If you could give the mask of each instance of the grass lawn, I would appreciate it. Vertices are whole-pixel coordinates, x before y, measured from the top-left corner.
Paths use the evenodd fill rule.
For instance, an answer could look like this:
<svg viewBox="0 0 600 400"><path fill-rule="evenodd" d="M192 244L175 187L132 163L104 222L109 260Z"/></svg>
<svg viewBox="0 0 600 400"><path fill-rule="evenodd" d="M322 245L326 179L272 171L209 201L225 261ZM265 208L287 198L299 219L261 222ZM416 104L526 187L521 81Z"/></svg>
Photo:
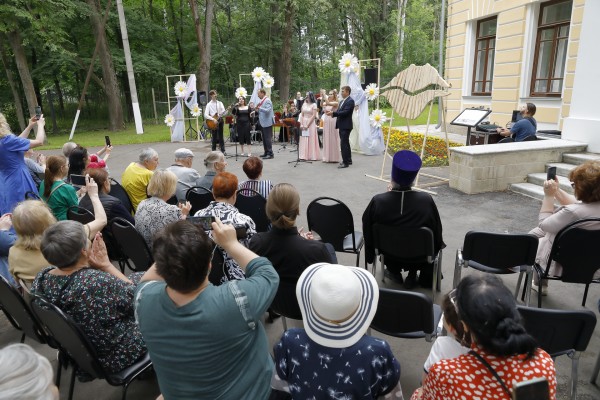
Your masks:
<svg viewBox="0 0 600 400"><path fill-rule="evenodd" d="M429 111L429 104L417 119L412 120L408 120L411 126L418 125L426 125ZM407 124L406 119L398 116L394 111L394 118L393 116L392 126L406 126ZM431 119L430 124L436 126L438 119L438 106L436 102L433 106L431 113ZM381 109L386 113L386 115L389 119L392 115L392 111L391 107L385 107ZM385 122L385 126L388 126L389 122Z"/></svg>

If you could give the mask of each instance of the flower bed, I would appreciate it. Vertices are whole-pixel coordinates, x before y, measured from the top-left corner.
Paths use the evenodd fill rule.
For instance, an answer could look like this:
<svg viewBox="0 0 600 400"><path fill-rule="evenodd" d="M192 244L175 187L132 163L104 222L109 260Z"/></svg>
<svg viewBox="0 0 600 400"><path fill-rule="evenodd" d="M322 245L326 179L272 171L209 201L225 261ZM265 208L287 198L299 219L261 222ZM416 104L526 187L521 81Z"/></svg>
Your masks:
<svg viewBox="0 0 600 400"><path fill-rule="evenodd" d="M423 167L436 167L449 165L448 156L446 149L445 139L432 136L428 136L427 139L423 162ZM425 135L418 133L411 133L413 148L411 149L409 143L408 132L392 128L389 143L388 151L391 156L400 150L411 150L415 152L420 155L423 141ZM456 147L463 146L463 144L451 141L449 141L449 147ZM390 127L382 127L384 138L386 138Z"/></svg>

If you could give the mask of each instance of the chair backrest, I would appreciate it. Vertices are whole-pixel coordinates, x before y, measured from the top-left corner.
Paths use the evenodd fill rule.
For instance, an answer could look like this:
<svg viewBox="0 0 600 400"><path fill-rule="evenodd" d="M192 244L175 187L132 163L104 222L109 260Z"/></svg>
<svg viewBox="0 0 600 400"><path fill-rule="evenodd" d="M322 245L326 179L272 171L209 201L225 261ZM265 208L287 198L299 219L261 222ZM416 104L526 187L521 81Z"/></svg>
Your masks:
<svg viewBox="0 0 600 400"><path fill-rule="evenodd" d="M15 287L9 284L7 280L2 276L0 276L0 304L2 309L11 323L29 337L40 343L47 343L46 336L42 328L33 315L28 305L25 300L20 294Z"/></svg>
<svg viewBox="0 0 600 400"><path fill-rule="evenodd" d="M404 259L416 262L424 261L430 263L435 259L434 238L432 230L426 227L410 228L378 224L374 224L372 228L373 240L373 246L379 253L392 256L398 259Z"/></svg>
<svg viewBox="0 0 600 400"><path fill-rule="evenodd" d="M284 281L280 281L278 289L270 308L275 312L283 316L284 317L298 320L302 320L302 316L296 294L296 283Z"/></svg>
<svg viewBox="0 0 600 400"><path fill-rule="evenodd" d="M32 308L33 312L43 326L52 336L62 351L66 352L79 368L96 378L104 379L106 375L99 361L95 350L79 326L66 314L56 306L39 296L35 296L32 302Z"/></svg>
<svg viewBox="0 0 600 400"><path fill-rule="evenodd" d="M71 206L67 211L67 219L79 222L84 225L93 221L95 218L94 214L90 211L82 207L76 206Z"/></svg>
<svg viewBox="0 0 600 400"><path fill-rule="evenodd" d="M135 267L135 271L146 271L154 262L151 252L142 236L130 222L122 218L117 217L111 220L110 225L110 229L115 240L120 246L122 253L132 260Z"/></svg>
<svg viewBox="0 0 600 400"><path fill-rule="evenodd" d="M586 229L586 225L595 223L600 225L600 218L588 218L575 221L559 231L554 240L547 265L548 269L552 260L557 262L564 268L560 279L565 282L576 283L588 283L592 281L594 274L600 267L600 260L597 255L595 247L600 243L600 228L593 230Z"/></svg>
<svg viewBox="0 0 600 400"><path fill-rule="evenodd" d="M241 213L250 216L255 223L257 232L265 232L269 230L270 224L266 214L266 199L256 191L251 189L241 189L237 191L237 193L235 206Z"/></svg>
<svg viewBox="0 0 600 400"><path fill-rule="evenodd" d="M190 215L194 215L198 211L207 207L214 198L211 190L207 188L200 186L194 186L189 189L186 193L186 200L189 201L192 207L190 211Z"/></svg>
<svg viewBox="0 0 600 400"><path fill-rule="evenodd" d="M133 213L134 211L131 200L130 200L129 196L123 186L117 181L113 178L108 178L110 179L111 187L110 195L115 197L119 199L125 208L128 212Z"/></svg>
<svg viewBox="0 0 600 400"><path fill-rule="evenodd" d="M374 318L370 325L372 329L391 336L403 338L422 338L435 333L436 328L434 320L434 307L431 298L422 293L379 288L379 299L376 313Z"/></svg>
<svg viewBox="0 0 600 400"><path fill-rule="evenodd" d="M176 195L173 195L172 197L167 200L167 204L174 205L178 205L178 201Z"/></svg>
<svg viewBox="0 0 600 400"><path fill-rule="evenodd" d="M342 201L329 197L320 197L315 199L308 205L307 210L308 229L318 234L323 242L332 244L336 251L344 251L343 241L345 237L350 234L354 235L354 226L352 214L349 208ZM353 244L356 248L356 243L353 236Z"/></svg>
<svg viewBox="0 0 600 400"><path fill-rule="evenodd" d="M558 310L526 307L524 306L518 306L518 310L523 318L524 325L528 333L536 339L540 347L550 354L553 358L574 351L585 351L593 334L597 319L595 314L589 310Z"/></svg>
<svg viewBox="0 0 600 400"><path fill-rule="evenodd" d="M538 244L538 240L535 236L528 234L519 234L497 233L474 231L469 231L465 236L462 252L463 259L470 264L475 263L487 268L492 269L504 270L523 265L534 265Z"/></svg>

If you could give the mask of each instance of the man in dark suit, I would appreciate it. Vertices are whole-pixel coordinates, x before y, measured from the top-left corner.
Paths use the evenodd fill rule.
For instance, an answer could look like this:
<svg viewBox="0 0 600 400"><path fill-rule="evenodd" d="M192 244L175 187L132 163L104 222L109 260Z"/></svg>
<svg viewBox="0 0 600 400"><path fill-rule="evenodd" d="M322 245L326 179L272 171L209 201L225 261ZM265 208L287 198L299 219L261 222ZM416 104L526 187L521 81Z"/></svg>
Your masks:
<svg viewBox="0 0 600 400"><path fill-rule="evenodd" d="M341 93L343 98L338 107L338 110L334 112L328 111L327 114L333 117L337 117L336 123L336 127L339 131L342 161L337 168L346 168L352 164L350 144L349 139L350 133L353 127L352 116L355 105L354 100L350 97L351 89L348 85L341 88Z"/></svg>

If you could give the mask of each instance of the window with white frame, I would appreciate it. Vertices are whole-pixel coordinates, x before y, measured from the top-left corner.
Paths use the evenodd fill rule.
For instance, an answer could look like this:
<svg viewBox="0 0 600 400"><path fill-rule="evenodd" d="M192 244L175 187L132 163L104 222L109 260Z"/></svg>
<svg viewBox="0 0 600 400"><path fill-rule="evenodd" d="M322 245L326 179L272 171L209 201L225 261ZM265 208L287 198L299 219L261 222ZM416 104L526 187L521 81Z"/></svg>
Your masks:
<svg viewBox="0 0 600 400"><path fill-rule="evenodd" d="M477 22L475 48L475 54L472 85L472 95L487 96L491 95L493 78L494 62L496 38L497 21L497 17L494 17L482 20Z"/></svg>

